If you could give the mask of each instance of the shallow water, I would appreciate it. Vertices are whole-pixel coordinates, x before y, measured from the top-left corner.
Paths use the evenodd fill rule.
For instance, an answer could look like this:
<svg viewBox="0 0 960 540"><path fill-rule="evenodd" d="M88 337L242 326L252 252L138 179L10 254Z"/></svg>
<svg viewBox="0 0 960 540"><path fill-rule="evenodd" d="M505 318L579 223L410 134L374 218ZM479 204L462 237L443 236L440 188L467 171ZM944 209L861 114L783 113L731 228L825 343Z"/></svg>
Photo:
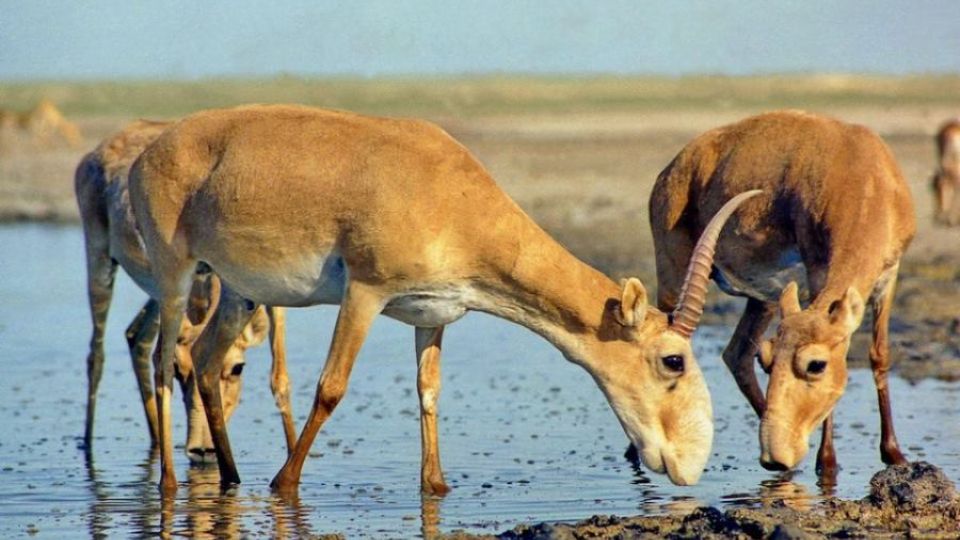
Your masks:
<svg viewBox="0 0 960 540"><path fill-rule="evenodd" d="M767 472L758 465L757 422L718 356L732 329L702 327L694 344L713 396L717 430L713 456L698 486L677 488L662 476L634 469L621 457L627 441L601 393L582 369L566 362L549 344L527 330L488 316L471 313L445 333L440 428L441 454L451 492L443 501L419 496L419 424L412 328L382 317L375 325L356 364L348 395L322 430L304 470L298 503L285 503L272 496L267 484L285 460L282 428L268 388L269 354L264 345L249 352L243 399L229 426L243 485L221 495L215 468L192 468L179 445L176 468L181 485L172 507L162 507L157 493L158 463L149 453L147 433L122 332L146 297L124 276L119 277L107 334L107 362L101 387L92 463L77 446L83 431L86 353L89 330L81 229L22 225L0 228L0 538L27 534L46 537L242 534L288 536L341 532L349 536L408 537L458 529L494 533L530 521L574 521L596 514L630 514L681 511L700 505L759 505L782 499L797 508L816 504L820 496L811 454L792 477ZM953 479L960 477L959 385L929 380L913 386L894 376L891 386L898 437L909 458L935 462ZM831 493L852 499L865 496L869 477L882 467L877 450L879 423L871 374L855 369L836 413L838 458L843 468ZM289 310L288 351L297 421L301 423L309 407L336 316L334 307ZM183 445L186 420L178 400L174 418L178 444Z"/></svg>

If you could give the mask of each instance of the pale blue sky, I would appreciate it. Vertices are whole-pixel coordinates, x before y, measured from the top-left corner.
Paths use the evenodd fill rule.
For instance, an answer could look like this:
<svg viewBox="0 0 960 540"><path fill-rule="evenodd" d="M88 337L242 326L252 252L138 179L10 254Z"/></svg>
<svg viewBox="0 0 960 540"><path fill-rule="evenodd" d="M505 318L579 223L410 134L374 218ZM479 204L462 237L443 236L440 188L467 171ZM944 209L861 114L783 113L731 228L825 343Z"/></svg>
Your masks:
<svg viewBox="0 0 960 540"><path fill-rule="evenodd" d="M504 73L539 74L739 74L826 71L889 73L960 73L960 3L955 0L784 0L682 0L659 2L616 0L421 0L315 1L133 0L0 0L0 80L146 78L192 78L214 76L269 76L284 73L306 76L446 75Z"/></svg>

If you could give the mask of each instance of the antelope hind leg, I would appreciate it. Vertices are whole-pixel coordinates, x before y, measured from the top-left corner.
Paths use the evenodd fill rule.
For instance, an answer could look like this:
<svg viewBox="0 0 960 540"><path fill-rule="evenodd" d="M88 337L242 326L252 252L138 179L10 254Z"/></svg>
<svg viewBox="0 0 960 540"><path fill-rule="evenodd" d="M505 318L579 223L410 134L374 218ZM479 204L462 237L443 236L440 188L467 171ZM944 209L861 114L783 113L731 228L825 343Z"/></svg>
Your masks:
<svg viewBox="0 0 960 540"><path fill-rule="evenodd" d="M440 363L443 326L435 328L425 328L417 327L415 336L418 365L418 377L417 384L421 413L420 417L422 450L421 463L421 488L423 493L443 496L451 490L444 481L440 460L437 424L437 406L441 385L441 376Z"/></svg>
<svg viewBox="0 0 960 540"><path fill-rule="evenodd" d="M92 445L97 393L102 374L104 355L103 341L107 318L113 293L113 288L117 265L109 256L105 249L101 251L87 242L88 299L93 328L87 362L88 389L84 438L84 448L89 451Z"/></svg>
<svg viewBox="0 0 960 540"><path fill-rule="evenodd" d="M149 299L128 327L125 334L131 357L132 364L142 402L151 440L151 446L156 447L159 442L159 433L157 404L151 378L151 349L159 330L159 305L155 300Z"/></svg>

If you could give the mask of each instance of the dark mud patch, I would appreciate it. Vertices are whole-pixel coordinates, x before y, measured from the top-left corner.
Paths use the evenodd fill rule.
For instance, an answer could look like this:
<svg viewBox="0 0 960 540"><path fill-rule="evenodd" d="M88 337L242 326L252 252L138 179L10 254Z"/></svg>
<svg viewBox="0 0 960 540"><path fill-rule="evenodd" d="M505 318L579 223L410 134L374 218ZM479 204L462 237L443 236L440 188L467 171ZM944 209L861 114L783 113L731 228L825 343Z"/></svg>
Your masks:
<svg viewBox="0 0 960 540"><path fill-rule="evenodd" d="M685 515L623 517L615 516L595 516L575 524L548 524L522 525L495 536L475 536L459 533L452 534L447 538L496 538L513 540L558 539L668 538L679 539L707 538L778 539L824 538L897 538L901 537L956 538L960 533L960 500L953 484L938 467L925 462L915 462L909 464L889 467L871 477L869 496L857 501L829 498L810 511L797 511L781 501L762 508L737 508L723 511L713 507L700 507Z"/></svg>

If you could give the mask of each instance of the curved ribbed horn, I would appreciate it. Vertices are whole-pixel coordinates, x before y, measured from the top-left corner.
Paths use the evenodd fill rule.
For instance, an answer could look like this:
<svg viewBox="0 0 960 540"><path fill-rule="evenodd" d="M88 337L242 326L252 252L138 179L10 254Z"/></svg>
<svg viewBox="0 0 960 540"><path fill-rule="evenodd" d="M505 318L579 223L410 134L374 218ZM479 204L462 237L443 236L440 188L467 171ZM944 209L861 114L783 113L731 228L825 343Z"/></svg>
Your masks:
<svg viewBox="0 0 960 540"><path fill-rule="evenodd" d="M720 233L727 220L744 201L764 192L760 190L752 190L741 193L729 200L712 218L701 235L693 251L681 291L678 304L671 315L671 329L688 338L692 336L702 315L717 241Z"/></svg>

